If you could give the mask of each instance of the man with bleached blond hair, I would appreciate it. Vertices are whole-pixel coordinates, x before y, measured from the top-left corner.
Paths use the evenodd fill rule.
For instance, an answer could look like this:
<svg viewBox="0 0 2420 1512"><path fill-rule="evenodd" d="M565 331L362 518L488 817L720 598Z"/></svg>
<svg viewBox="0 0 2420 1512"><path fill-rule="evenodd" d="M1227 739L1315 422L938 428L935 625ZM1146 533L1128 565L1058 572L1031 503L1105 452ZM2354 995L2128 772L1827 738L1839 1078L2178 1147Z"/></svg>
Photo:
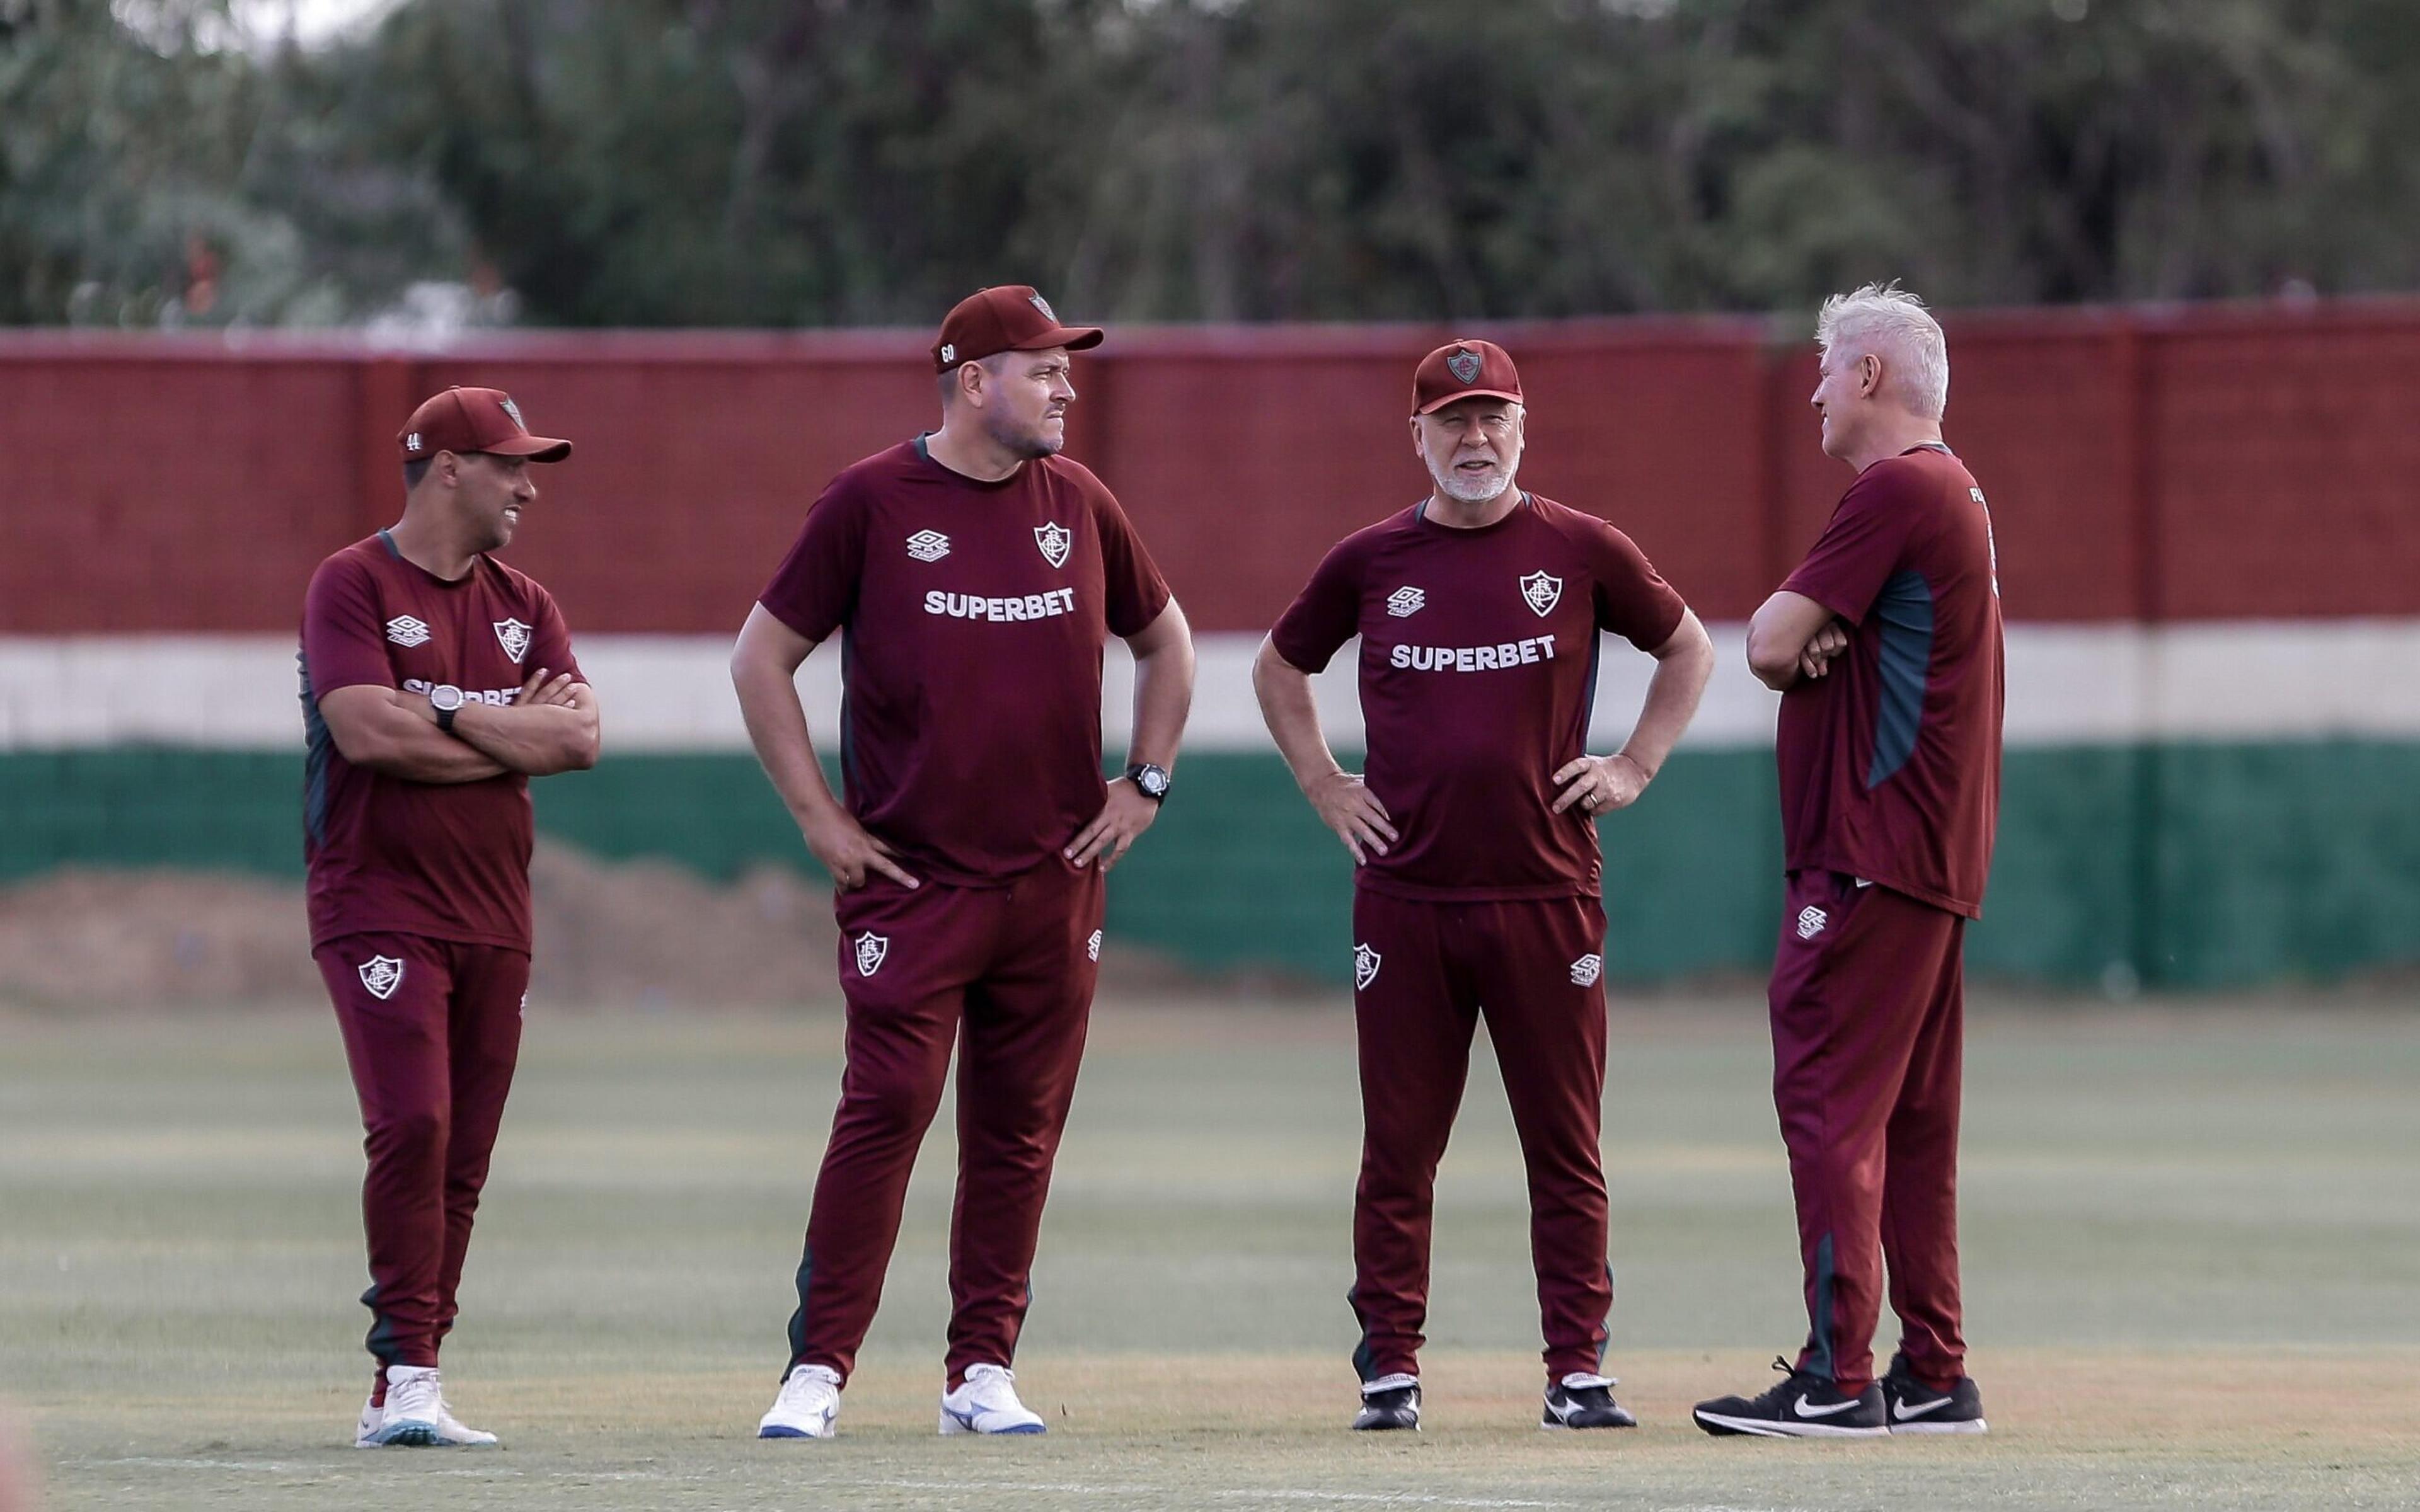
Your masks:
<svg viewBox="0 0 2420 1512"><path fill-rule="evenodd" d="M1751 620L1746 655L1756 676L1783 694L1776 738L1788 887L1769 995L1780 1128L1790 1155L1811 1329L1805 1347L1770 1391L1699 1403L1694 1418L1706 1432L1787 1438L1985 1432L1978 1390L1965 1373L1956 1232L1956 1161L1962 1057L1962 928L1980 912L1996 821L2003 708L2002 627L1991 524L1982 490L1941 438L1949 368L1943 332L1917 298L1892 285L1870 285L1825 301L1819 319L1821 376L1813 395L1824 451L1858 474L1810 552ZM1898 1352L1879 1381L1871 1366L1886 1261L1890 1302L1903 1328Z"/></svg>

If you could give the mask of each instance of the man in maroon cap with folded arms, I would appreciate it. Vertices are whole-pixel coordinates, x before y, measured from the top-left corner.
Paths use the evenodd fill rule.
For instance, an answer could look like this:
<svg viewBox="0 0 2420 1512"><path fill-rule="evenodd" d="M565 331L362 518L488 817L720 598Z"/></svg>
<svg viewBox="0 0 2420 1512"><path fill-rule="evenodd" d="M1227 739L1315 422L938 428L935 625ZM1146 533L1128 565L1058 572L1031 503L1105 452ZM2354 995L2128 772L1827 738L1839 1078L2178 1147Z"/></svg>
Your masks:
<svg viewBox="0 0 2420 1512"><path fill-rule="evenodd" d="M380 1368L357 1431L357 1446L493 1445L496 1437L458 1423L441 1393L437 1354L452 1322L471 1227L516 1060L533 945L528 874L534 830L527 778L594 765L599 743L597 700L579 673L564 618L544 588L489 554L508 545L536 492L529 464L563 461L571 443L530 434L514 402L499 390L454 388L423 403L396 437L408 496L399 522L325 559L310 579L302 624L302 699L307 736L305 810L308 904L314 951L336 1010L367 1133L364 1209L372 1284L362 1299L376 1319L366 1340Z"/></svg>
<svg viewBox="0 0 2420 1512"><path fill-rule="evenodd" d="M1353 1216L1361 1430L1418 1429L1435 1177L1464 1088L1474 1028L1484 1016L1525 1156L1546 1371L1541 1427L1560 1430L1632 1427L1601 1368L1608 1337L1607 1197L1599 1146L1606 1041L1599 819L1637 800L1690 720L1713 666L1711 642L1693 614L1622 531L1518 486L1527 416L1512 359L1496 344L1466 339L1434 350L1417 366L1410 437L1434 483L1431 495L1332 548L1262 647L1253 674L1265 721L1308 798L1356 859L1354 972L1365 1141ZM1615 754L1588 753L1601 635L1609 631L1657 661L1636 728ZM1308 677L1357 635L1367 776L1342 770L1322 733Z"/></svg>
<svg viewBox="0 0 2420 1512"><path fill-rule="evenodd" d="M1100 330L1064 326L1030 286L981 290L950 312L934 347L943 424L854 464L829 484L741 630L731 667L758 757L836 887L839 977L848 1008L842 1096L813 1196L782 1388L758 1427L762 1438L826 1438L876 1304L914 1159L958 1046L959 1171L951 1241L951 1314L940 1432L1040 1434L1045 1423L1018 1401L1011 1370L1052 1162L1072 1098L1102 943L1103 876L1157 815L1189 703L1194 656L1185 618L1116 500L1087 469L1062 456L1072 351L1098 345ZM793 676L811 649L838 631L844 639L845 807L830 794L814 750ZM1100 738L1103 644L1110 634L1125 640L1137 661L1132 735L1124 777L1104 784Z"/></svg>

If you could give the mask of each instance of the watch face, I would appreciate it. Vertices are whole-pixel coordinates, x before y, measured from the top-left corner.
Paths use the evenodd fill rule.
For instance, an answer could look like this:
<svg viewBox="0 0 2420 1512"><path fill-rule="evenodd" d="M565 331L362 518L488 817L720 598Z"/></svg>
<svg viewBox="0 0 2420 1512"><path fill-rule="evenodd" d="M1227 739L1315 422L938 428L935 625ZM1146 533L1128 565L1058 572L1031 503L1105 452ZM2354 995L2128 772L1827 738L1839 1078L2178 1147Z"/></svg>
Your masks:
<svg viewBox="0 0 2420 1512"><path fill-rule="evenodd" d="M1170 784L1169 775L1163 770L1154 765L1145 765L1137 775L1138 785L1145 794L1155 796L1164 795Z"/></svg>
<svg viewBox="0 0 2420 1512"><path fill-rule="evenodd" d="M465 695L459 687L450 685L442 685L431 690L430 699L433 707L442 711L458 711L465 702Z"/></svg>

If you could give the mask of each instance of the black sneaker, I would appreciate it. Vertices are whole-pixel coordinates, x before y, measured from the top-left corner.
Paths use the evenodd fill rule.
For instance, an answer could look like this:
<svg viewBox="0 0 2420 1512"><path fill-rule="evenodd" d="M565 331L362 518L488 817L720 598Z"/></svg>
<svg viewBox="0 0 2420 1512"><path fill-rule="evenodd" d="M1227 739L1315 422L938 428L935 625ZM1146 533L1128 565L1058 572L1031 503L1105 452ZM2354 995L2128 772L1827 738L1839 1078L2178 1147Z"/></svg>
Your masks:
<svg viewBox="0 0 2420 1512"><path fill-rule="evenodd" d="M1420 1391L1417 1377L1404 1374L1388 1375L1365 1383L1362 1388L1362 1405L1351 1427L1356 1430L1419 1430Z"/></svg>
<svg viewBox="0 0 2420 1512"><path fill-rule="evenodd" d="M1610 1393L1615 1381L1592 1374L1574 1373L1548 1386L1544 1394L1541 1430L1628 1427L1637 1425L1634 1415L1616 1402Z"/></svg>
<svg viewBox="0 0 2420 1512"><path fill-rule="evenodd" d="M1915 1379L1904 1354L1894 1354L1888 1370L1880 1381L1888 1412L1888 1427L1894 1434L1943 1434L1981 1435L1988 1431L1980 1404L1979 1391L1972 1379L1962 1376L1950 1392L1943 1393Z"/></svg>
<svg viewBox="0 0 2420 1512"><path fill-rule="evenodd" d="M1830 1380L1796 1370L1785 1360L1776 1358L1775 1365L1787 1379L1757 1397L1725 1396L1699 1403L1693 1418L1705 1432L1719 1436L1735 1435L1824 1438L1885 1436L1890 1431L1882 1388L1874 1382L1854 1396L1839 1391Z"/></svg>

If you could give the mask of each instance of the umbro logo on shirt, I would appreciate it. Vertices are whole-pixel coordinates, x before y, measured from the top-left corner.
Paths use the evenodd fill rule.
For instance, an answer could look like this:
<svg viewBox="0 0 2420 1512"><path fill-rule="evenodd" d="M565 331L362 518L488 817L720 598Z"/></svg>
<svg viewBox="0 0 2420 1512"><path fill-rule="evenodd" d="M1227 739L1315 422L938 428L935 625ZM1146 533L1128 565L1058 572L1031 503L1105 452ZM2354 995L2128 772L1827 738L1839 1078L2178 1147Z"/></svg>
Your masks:
<svg viewBox="0 0 2420 1512"><path fill-rule="evenodd" d="M1570 980L1573 984L1586 987L1593 985L1600 980L1603 966L1602 954L1589 953L1582 956L1571 964L1569 970Z"/></svg>
<svg viewBox="0 0 2420 1512"><path fill-rule="evenodd" d="M388 621L385 629L386 639L396 644L406 647L416 647L427 643L432 639L428 626L423 622L410 615L402 615Z"/></svg>
<svg viewBox="0 0 2420 1512"><path fill-rule="evenodd" d="M906 539L908 555L921 562L931 563L946 557L952 548L947 535L929 530L922 530Z"/></svg>
<svg viewBox="0 0 2420 1512"><path fill-rule="evenodd" d="M1812 938L1825 928L1828 922L1828 914L1820 907L1809 905L1802 910L1796 920L1796 932L1802 940Z"/></svg>
<svg viewBox="0 0 2420 1512"><path fill-rule="evenodd" d="M1425 604L1425 594L1421 588L1407 586L1399 589L1387 599L1387 608L1390 616L1399 618L1407 617L1419 611Z"/></svg>

